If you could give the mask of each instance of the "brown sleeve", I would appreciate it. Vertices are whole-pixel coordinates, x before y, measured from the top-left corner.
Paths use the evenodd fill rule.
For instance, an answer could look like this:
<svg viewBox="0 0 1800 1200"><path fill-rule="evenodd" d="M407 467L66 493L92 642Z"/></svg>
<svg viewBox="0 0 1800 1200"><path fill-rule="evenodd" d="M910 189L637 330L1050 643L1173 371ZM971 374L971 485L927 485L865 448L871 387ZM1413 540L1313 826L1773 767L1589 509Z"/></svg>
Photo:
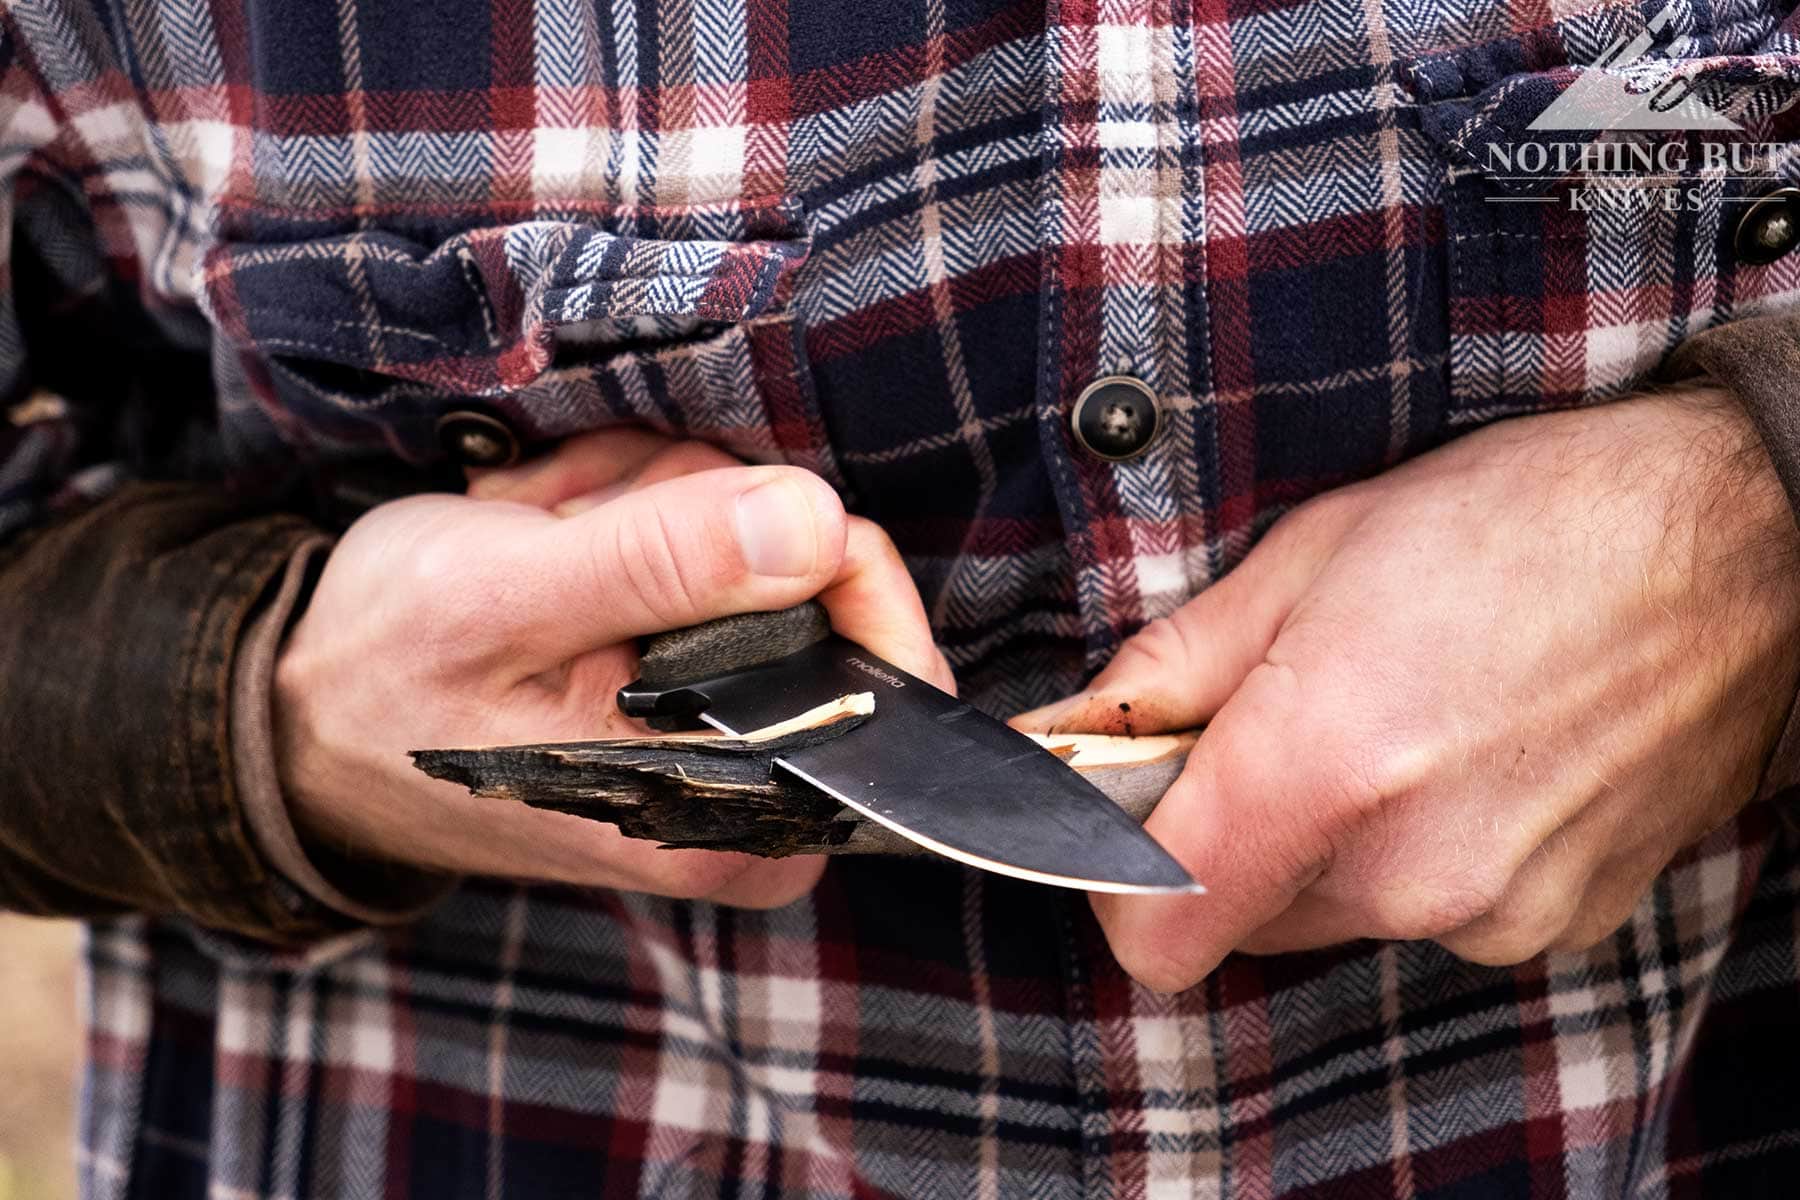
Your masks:
<svg viewBox="0 0 1800 1200"><path fill-rule="evenodd" d="M216 488L186 484L133 484L88 510L10 541L0 552L0 805L0 907L41 914L89 916L134 911L187 916L199 924L289 946L316 940L359 924L288 883L276 870L247 827L232 766L230 700L236 654L247 625L299 548L318 534L292 515L246 514Z"/></svg>
<svg viewBox="0 0 1800 1200"><path fill-rule="evenodd" d="M1800 315L1743 318L1696 334L1677 347L1660 373L1672 381L1705 375L1729 391L1742 404L1758 432L1800 522ZM1759 799L1800 784L1800 703L1789 711L1785 728L1765 769Z"/></svg>

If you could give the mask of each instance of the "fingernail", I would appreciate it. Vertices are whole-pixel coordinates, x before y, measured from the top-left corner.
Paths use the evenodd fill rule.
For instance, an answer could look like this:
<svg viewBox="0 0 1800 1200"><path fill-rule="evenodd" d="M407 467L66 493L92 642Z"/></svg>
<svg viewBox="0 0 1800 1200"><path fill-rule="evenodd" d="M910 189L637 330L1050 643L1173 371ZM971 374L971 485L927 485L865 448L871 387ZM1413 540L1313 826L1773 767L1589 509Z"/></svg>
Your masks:
<svg viewBox="0 0 1800 1200"><path fill-rule="evenodd" d="M763 576L792 577L808 574L814 566L817 555L817 542L811 505L800 489L791 482L779 480L749 490L737 497L735 515L737 536L747 565L752 572Z"/></svg>

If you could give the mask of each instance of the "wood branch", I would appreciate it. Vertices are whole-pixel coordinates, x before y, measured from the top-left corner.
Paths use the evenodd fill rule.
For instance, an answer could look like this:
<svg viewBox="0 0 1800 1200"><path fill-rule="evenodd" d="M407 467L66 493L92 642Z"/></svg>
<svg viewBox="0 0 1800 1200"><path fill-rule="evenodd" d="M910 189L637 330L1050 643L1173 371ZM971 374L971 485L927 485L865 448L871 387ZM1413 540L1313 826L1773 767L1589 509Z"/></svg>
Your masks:
<svg viewBox="0 0 1800 1200"><path fill-rule="evenodd" d="M461 784L473 793L616 824L628 836L656 841L665 846L736 850L773 858L799 853L922 853L921 848L844 807L809 784L771 768L774 756L844 734L863 722L873 710L873 695L860 692L743 737L702 734L496 747L413 751L414 764L431 776ZM1138 737L1075 734L1031 735L1140 821L1146 816L1179 773L1197 734Z"/></svg>

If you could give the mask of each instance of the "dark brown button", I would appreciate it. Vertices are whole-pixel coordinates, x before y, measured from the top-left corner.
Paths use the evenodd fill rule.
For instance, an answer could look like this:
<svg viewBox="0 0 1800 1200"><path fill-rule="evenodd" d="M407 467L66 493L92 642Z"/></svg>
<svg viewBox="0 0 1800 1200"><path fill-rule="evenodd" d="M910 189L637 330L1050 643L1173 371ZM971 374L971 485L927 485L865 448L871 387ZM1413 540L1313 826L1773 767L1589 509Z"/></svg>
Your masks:
<svg viewBox="0 0 1800 1200"><path fill-rule="evenodd" d="M1739 260L1756 265L1766 264L1781 258L1800 244L1800 189L1784 188L1761 197L1742 215L1736 230L1735 245Z"/></svg>
<svg viewBox="0 0 1800 1200"><path fill-rule="evenodd" d="M511 465L518 460L520 452L519 439L508 425L492 415L477 411L459 410L444 414L436 423L436 432L440 445L452 460L464 466L482 468L497 468Z"/></svg>
<svg viewBox="0 0 1800 1200"><path fill-rule="evenodd" d="M1142 381L1128 375L1112 375L1096 380L1085 388L1077 399L1071 413L1071 425L1076 440L1091 453L1110 461L1121 461L1140 455L1154 440L1160 427L1160 409L1155 392Z"/></svg>

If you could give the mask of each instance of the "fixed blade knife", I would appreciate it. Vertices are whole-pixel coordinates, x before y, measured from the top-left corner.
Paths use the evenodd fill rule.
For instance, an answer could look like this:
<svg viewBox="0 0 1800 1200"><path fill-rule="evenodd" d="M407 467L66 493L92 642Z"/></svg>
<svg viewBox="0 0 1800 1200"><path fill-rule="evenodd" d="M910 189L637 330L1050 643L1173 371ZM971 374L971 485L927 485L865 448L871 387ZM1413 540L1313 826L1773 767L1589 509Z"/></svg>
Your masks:
<svg viewBox="0 0 1800 1200"><path fill-rule="evenodd" d="M1204 890L1140 825L1072 768L1031 739L833 632L816 601L778 612L731 617L657 637L645 647L640 678L618 692L621 711L666 727L696 723L738 736L779 723L849 693L874 692L875 712L864 724L843 735L782 754L774 764L855 811L933 852L977 868L1051 885L1116 893L1172 893Z"/></svg>

